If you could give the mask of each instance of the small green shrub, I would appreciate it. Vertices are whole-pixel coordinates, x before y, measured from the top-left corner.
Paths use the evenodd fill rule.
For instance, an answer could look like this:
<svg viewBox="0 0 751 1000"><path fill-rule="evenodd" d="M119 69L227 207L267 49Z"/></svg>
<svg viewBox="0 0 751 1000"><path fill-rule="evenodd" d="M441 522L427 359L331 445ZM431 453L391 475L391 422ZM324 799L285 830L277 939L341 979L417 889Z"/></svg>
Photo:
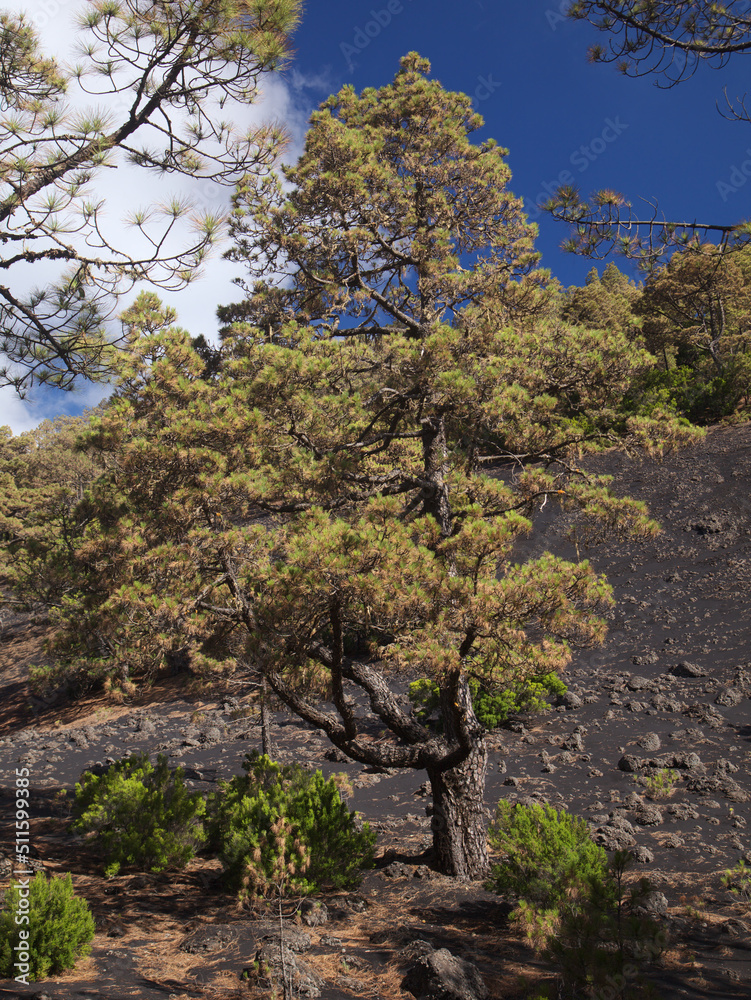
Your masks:
<svg viewBox="0 0 751 1000"><path fill-rule="evenodd" d="M548 707L548 698L552 695L559 695L566 692L566 686L557 674L550 673L535 680L528 680L506 690L494 691L483 688L479 681L471 678L469 685L476 717L485 728L491 730L503 724L510 717L520 713L545 711ZM426 677L411 683L408 690L409 697L417 710L418 718L425 723L438 708L440 703L438 683Z"/></svg>
<svg viewBox="0 0 751 1000"><path fill-rule="evenodd" d="M609 994L622 1000L643 996L646 964L656 959L667 946L667 937L640 906L652 886L644 878L635 886L627 886L623 877L632 859L628 851L616 852L609 864L604 850L590 839L586 822L563 811L541 805L522 806L501 802L489 836L491 845L504 853L505 859L493 869L488 889L515 895L519 901L512 915L532 946L555 964L559 977L559 988L555 995L570 997L595 996L617 984L617 991Z"/></svg>
<svg viewBox="0 0 751 1000"><path fill-rule="evenodd" d="M89 943L94 936L95 926L87 901L75 896L70 875L49 879L40 871L30 882L27 890L18 883L11 883L0 918L0 976L7 978L25 977L27 981L35 981L73 968L78 958L89 953Z"/></svg>
<svg viewBox="0 0 751 1000"><path fill-rule="evenodd" d="M649 965L658 959L669 943L667 932L648 916L642 905L652 888L646 878L627 886L624 876L633 859L628 851L615 852L602 881L592 880L589 893L561 912L557 928L544 945L543 954L557 966L562 986L560 994L571 997L608 995L621 1000L633 1000L655 995L649 981Z"/></svg>
<svg viewBox="0 0 751 1000"><path fill-rule="evenodd" d="M206 808L205 800L199 792L189 792L184 783L182 769L171 771L164 756L160 754L155 768L150 762L147 754L141 753L119 761L100 776L85 772L75 791L73 830L84 834L95 833L103 846L107 862L106 874L115 876L123 866L153 871L183 867L206 841L202 822Z"/></svg>
<svg viewBox="0 0 751 1000"><path fill-rule="evenodd" d="M259 898L266 899L271 896L278 896L280 920L282 916L282 901L286 894L288 886L295 883L295 879L307 870L309 863L309 855L299 838L295 836L293 826L281 815L272 825L268 836L264 835L260 838L259 850L245 860L245 871L238 897L241 902L248 902L252 905ZM271 861L271 871L267 864Z"/></svg>
<svg viewBox="0 0 751 1000"><path fill-rule="evenodd" d="M688 353L688 357L676 358L677 362L670 370L658 367L649 370L634 391L640 402L647 410L668 407L687 419L693 424L703 426L716 422L733 414L739 406L751 394L751 362L747 356L740 355L726 359L723 373L719 374L712 360Z"/></svg>
<svg viewBox="0 0 751 1000"><path fill-rule="evenodd" d="M645 789L645 794L652 799L660 799L670 797L673 793L680 776L678 772L670 768L660 770L653 775L642 778L640 782Z"/></svg>
<svg viewBox="0 0 751 1000"><path fill-rule="evenodd" d="M751 901L751 869L742 858L734 868L726 870L721 877L721 881L724 887L745 902Z"/></svg>
<svg viewBox="0 0 751 1000"><path fill-rule="evenodd" d="M254 870L272 881L278 852L273 831L279 819L285 820L285 853L296 870L287 883L293 893L311 893L325 887L349 888L359 884L362 869L372 866L376 835L366 823L359 830L355 815L342 800L336 778L326 780L320 771L310 772L296 765L279 765L266 756L248 755L243 765L246 773L223 785L219 794L210 804L212 815L210 830L211 841L227 871L228 881L237 889L241 889L251 861Z"/></svg>
<svg viewBox="0 0 751 1000"><path fill-rule="evenodd" d="M543 910L556 908L579 893L588 891L593 880L601 884L604 880L607 868L607 856L603 848L592 841L586 821L548 805L514 805L502 800L498 805L495 818L489 830L489 842L493 848L503 853L504 859L492 868L488 888L499 893L512 895Z"/></svg>

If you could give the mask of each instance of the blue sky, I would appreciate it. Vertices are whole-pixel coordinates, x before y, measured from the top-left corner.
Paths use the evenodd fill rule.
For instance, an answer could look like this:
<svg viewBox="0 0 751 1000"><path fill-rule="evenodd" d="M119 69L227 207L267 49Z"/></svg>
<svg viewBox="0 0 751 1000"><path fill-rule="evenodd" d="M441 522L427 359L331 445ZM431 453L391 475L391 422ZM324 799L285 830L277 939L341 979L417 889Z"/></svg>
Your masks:
<svg viewBox="0 0 751 1000"><path fill-rule="evenodd" d="M462 6L448 0L330 0L308 4L294 42L295 54L287 73L267 86L267 111L288 121L294 139L289 156L300 150L308 114L321 101L347 83L358 89L383 86L393 78L402 55L413 49L431 60L433 74L446 88L470 94L487 124L475 138L492 137L509 150L513 192L521 196L540 229L538 244L544 263L564 284L582 284L593 262L559 252L568 230L534 208L561 181L575 183L586 194L603 186L619 190L638 206L640 198L657 199L661 211L673 219L733 224L748 216L751 181L742 171L745 162L751 175L751 125L723 120L716 108L725 87L732 99L745 94L742 55L719 71L703 65L692 79L669 91L655 87L655 78L626 79L611 65L590 65L587 60L588 45L603 40L587 23L567 21L561 14L568 0L470 0ZM191 332L216 335L215 307L237 296L229 281L238 268L226 263L216 263L205 278L170 300ZM16 433L57 412L77 412L103 395L100 387L85 387L79 395L36 392L22 404L5 389L0 394L0 424L9 423ZM74 0L48 0L41 24L43 39L58 46L71 12L81 6ZM0 7L36 7L27 0L0 0ZM627 262L618 261L623 270L632 271Z"/></svg>
<svg viewBox="0 0 751 1000"><path fill-rule="evenodd" d="M561 13L569 3L556 0L472 0L461 6L448 0L391 0L390 4L365 0L329 0L309 5L296 41L295 69L304 76L322 75L332 91L349 82L357 89L385 84L394 76L400 56L413 48L431 60L433 74L447 88L472 95L486 123L482 136L491 136L508 149L514 193L521 195L540 227L539 245L544 263L566 284L583 282L592 262L558 252L567 228L533 210L534 202L554 186L561 174L585 193L605 186L619 190L637 205L640 198L655 198L668 217L732 223L746 216L751 186L735 185L738 191L718 190L718 182L728 184L733 170L751 157L751 125L723 120L716 108L726 86L731 97L744 95L742 55L721 71L703 65L691 80L669 91L655 87L655 78L624 78L613 65L591 65L586 58L591 42L605 40L588 23L565 20Z"/></svg>

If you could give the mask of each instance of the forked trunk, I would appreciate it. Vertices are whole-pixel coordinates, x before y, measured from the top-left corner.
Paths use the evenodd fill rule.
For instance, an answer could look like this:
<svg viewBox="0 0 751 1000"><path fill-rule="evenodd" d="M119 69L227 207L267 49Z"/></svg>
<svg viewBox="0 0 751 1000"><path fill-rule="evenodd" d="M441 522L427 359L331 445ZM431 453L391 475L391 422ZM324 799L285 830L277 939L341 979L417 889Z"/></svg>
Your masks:
<svg viewBox="0 0 751 1000"><path fill-rule="evenodd" d="M483 878L489 873L484 798L488 753L484 741L479 739L478 744L461 764L445 771L428 769L433 799L432 827L433 831L433 849L441 873L471 880Z"/></svg>

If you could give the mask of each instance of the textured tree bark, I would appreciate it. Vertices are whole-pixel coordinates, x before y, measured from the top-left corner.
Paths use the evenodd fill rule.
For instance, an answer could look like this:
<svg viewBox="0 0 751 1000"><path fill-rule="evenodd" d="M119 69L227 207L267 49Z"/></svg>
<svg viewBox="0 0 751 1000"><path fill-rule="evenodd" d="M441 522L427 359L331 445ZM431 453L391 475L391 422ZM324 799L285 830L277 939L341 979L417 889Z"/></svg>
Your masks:
<svg viewBox="0 0 751 1000"><path fill-rule="evenodd" d="M432 515L440 527L442 535L446 538L450 536L452 528L452 514L446 480L447 468L447 448L445 423L442 416L425 417L421 422L421 432L426 485L423 491L423 513Z"/></svg>
<svg viewBox="0 0 751 1000"><path fill-rule="evenodd" d="M433 847L438 868L442 873L469 880L480 879L487 875L489 865L488 860L484 797L488 752L482 739L478 745L460 765L446 770L427 768L433 796L432 828L433 832Z"/></svg>
<svg viewBox="0 0 751 1000"><path fill-rule="evenodd" d="M484 798L488 754L482 730L474 714L468 680L460 670L454 670L446 676L441 686L441 705L444 733L451 744L461 749L454 762L448 756L427 767L433 798L432 828L434 853L441 873L470 880L484 877L488 871L488 861Z"/></svg>
<svg viewBox="0 0 751 1000"><path fill-rule="evenodd" d="M260 703L261 717L262 753L269 758L273 759L274 750L271 735L271 714L268 705L268 684L266 678L263 677L261 687L261 699Z"/></svg>

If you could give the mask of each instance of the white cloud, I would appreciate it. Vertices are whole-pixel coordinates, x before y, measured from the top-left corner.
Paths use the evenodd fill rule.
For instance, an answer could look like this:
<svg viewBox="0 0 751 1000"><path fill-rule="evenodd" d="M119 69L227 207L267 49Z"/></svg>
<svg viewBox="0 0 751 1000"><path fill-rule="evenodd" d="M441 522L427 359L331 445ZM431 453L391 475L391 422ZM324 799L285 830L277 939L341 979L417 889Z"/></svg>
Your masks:
<svg viewBox="0 0 751 1000"><path fill-rule="evenodd" d="M0 426L9 426L15 435L20 434L37 426L44 417L40 415L38 405L19 398L11 387L5 386L0 389Z"/></svg>

